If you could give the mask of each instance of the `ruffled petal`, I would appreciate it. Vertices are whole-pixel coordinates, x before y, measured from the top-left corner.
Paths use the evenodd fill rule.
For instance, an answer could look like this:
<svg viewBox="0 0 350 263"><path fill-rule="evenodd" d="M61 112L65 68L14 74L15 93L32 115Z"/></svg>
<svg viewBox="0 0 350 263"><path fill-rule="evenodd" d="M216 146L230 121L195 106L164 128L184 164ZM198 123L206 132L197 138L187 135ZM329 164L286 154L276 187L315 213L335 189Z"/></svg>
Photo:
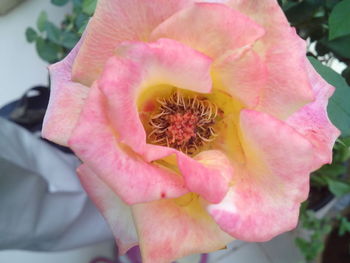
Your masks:
<svg viewBox="0 0 350 263"><path fill-rule="evenodd" d="M220 229L201 205L201 201L195 194L188 194L180 198L175 199L155 201L150 203L133 205L132 209L139 240L141 250L144 263L168 263L175 259L194 253L202 253L214 251L225 247L233 238L222 231Z"/></svg>
<svg viewBox="0 0 350 263"><path fill-rule="evenodd" d="M163 0L153 1L155 0L99 0L94 15L86 29L86 36L73 67L73 79L86 85L90 86L102 71L105 63L109 57L113 55L113 52L120 42L125 41L147 41L150 33L157 25L182 8L190 4L192 0L179 0L175 1Z"/></svg>
<svg viewBox="0 0 350 263"><path fill-rule="evenodd" d="M314 150L314 162L313 170L317 169L323 164L332 162L332 149L336 138L340 135L340 131L329 121L327 114L327 105L329 97L333 94L334 88L325 81L321 77L314 69L312 65L308 64L308 73L310 82L312 86L317 99L313 103L308 104L288 118L286 121L289 125L295 128L298 132L302 134L313 144Z"/></svg>
<svg viewBox="0 0 350 263"><path fill-rule="evenodd" d="M257 110L265 112L283 120L309 102L314 101L314 95L307 74L305 53L306 55L306 43L296 33L294 28L291 28L283 12L279 6L276 0L255 1L247 0L231 0L227 2L232 8L241 12L253 19L266 30L266 34L260 39L254 47L254 49L263 59L266 64L268 73L267 84L262 91Z"/></svg>
<svg viewBox="0 0 350 263"><path fill-rule="evenodd" d="M188 8L182 10L172 16L161 24L152 32L151 39L155 40L159 38L168 38L177 40L215 59L227 52L231 50L235 50L252 44L264 34L264 29L248 17L235 10L231 9L225 5L216 3L198 3Z"/></svg>
<svg viewBox="0 0 350 263"><path fill-rule="evenodd" d="M74 48L66 57L64 60L50 66L49 68L51 80L51 92L48 106L43 123L42 136L49 140L62 145L67 146L67 142L73 129L75 126L89 90L86 86L71 81L71 71L74 60L83 40L80 40L78 44Z"/></svg>
<svg viewBox="0 0 350 263"><path fill-rule="evenodd" d="M240 50L213 64L213 81L216 87L224 90L230 94L234 98L239 100L245 107L252 108L258 105L260 94L266 83L268 75L266 66L264 62L255 51L251 49Z"/></svg>
<svg viewBox="0 0 350 263"><path fill-rule="evenodd" d="M212 85L210 73L211 59L200 53L173 40L161 39L156 42L148 44L144 43L125 43L118 47L117 54L121 57L113 57L108 60L105 69L98 82L99 87L104 94L108 101L108 110L111 121L118 132L120 137L120 141L128 145L135 151L143 156L146 139L146 135L138 113L137 100L142 91L150 87L164 84L171 86L202 93L206 93L210 92Z"/></svg>
<svg viewBox="0 0 350 263"><path fill-rule="evenodd" d="M138 244L138 238L133 220L130 206L126 205L98 176L86 165L82 164L77 170L80 180L84 188L108 223L116 239L119 254L123 254L132 247Z"/></svg>
<svg viewBox="0 0 350 263"><path fill-rule="evenodd" d="M222 202L216 205L209 205L208 210L215 220L224 231L241 240L256 242L266 241L283 232L290 230L296 226L297 222L300 203L307 198L309 187L309 176L313 155L312 145L301 135L288 125L264 113L245 109L241 114L240 122L242 133L242 140L246 161L244 165L235 167L235 174L232 187Z"/></svg>
<svg viewBox="0 0 350 263"><path fill-rule="evenodd" d="M107 111L114 128L118 132L120 142L129 146L133 151L142 156L149 162L153 162L171 155L176 155L178 167L188 189L203 196L209 202L216 203L222 200L228 190L228 181L218 167L207 166L174 149L146 144L146 133L139 117L137 105L137 97L146 87L164 84L202 93L210 92L211 86L210 69L211 59L192 49L172 40L162 39L154 43L147 44L143 43L125 43L119 47L117 53L121 57L113 57L109 59L98 83L99 87L107 99ZM215 183L216 188L208 185L203 186L199 179ZM165 193L162 197L168 197Z"/></svg>
<svg viewBox="0 0 350 263"><path fill-rule="evenodd" d="M118 141L118 132L113 129L106 115L107 101L96 85L92 87L81 114L78 123L75 128L69 141L69 145L79 157L85 163L127 204L156 200L165 196L170 197L177 197L184 194L188 191L184 186L183 178L179 176L175 173L145 162L142 157L134 153L128 146L123 144Z"/></svg>
<svg viewBox="0 0 350 263"><path fill-rule="evenodd" d="M152 162L158 162L167 167L171 167L175 166L174 170L178 170L183 177L185 182L186 188L191 192L198 194L207 201L211 203L219 203L225 196L229 189L230 179L233 175L233 167L223 152L215 150L204 151L192 158L175 149L149 144L145 146L147 150L144 155L146 159ZM167 160L173 156L176 156L176 160L168 162Z"/></svg>
<svg viewBox="0 0 350 263"><path fill-rule="evenodd" d="M164 84L170 85L179 88L201 93L207 93L211 91L212 86L212 82L210 74L210 70L212 59L205 55L181 43L171 39L158 39L157 41L149 43L135 42L124 42L117 48L115 53L119 57L127 59L139 65L142 69L144 76L141 88Z"/></svg>
<svg viewBox="0 0 350 263"><path fill-rule="evenodd" d="M186 184L190 191L199 194L208 201L212 203L217 203L221 201L229 190L229 185L233 175L233 168L231 163L223 152L216 150L210 150L206 151L202 151L192 159L178 153L178 165L181 172L184 176Z"/></svg>

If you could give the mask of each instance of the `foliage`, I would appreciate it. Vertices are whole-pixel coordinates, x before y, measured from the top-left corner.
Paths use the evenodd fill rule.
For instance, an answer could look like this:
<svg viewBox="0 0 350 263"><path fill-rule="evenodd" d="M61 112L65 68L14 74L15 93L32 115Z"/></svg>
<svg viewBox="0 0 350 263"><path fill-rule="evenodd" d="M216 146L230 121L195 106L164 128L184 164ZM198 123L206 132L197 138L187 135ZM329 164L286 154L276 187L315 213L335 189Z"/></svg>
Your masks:
<svg viewBox="0 0 350 263"><path fill-rule="evenodd" d="M311 185L318 187L328 187L329 191L335 195L336 197L340 197L346 194L350 193L350 179L346 176L347 168L345 164L350 158L350 137L342 139L338 139L334 147L333 152L333 160L331 164L327 164L323 166L318 170L311 175Z"/></svg>
<svg viewBox="0 0 350 263"><path fill-rule="evenodd" d="M342 236L348 232L349 234L350 232L350 220L349 222L348 218L342 216L338 216L339 226L338 235L341 236Z"/></svg>
<svg viewBox="0 0 350 263"><path fill-rule="evenodd" d="M350 233L350 222L346 216L339 214L331 218L329 217L324 217L318 218L314 211L306 209L306 206L303 206L301 210L300 219L300 224L302 228L308 231L309 235L307 238L298 237L294 240L297 246L304 256L305 260L308 262L315 260L323 251L325 247L325 241L327 236L331 231L334 227L338 228L338 235L341 236L345 235L346 233Z"/></svg>
<svg viewBox="0 0 350 263"><path fill-rule="evenodd" d="M350 35L350 20L348 16L349 16L350 10L350 1L342 1L336 5L330 14L329 19L329 40L332 40L343 36Z"/></svg>
<svg viewBox="0 0 350 263"><path fill-rule="evenodd" d="M310 232L309 238L305 238L297 237L295 241L297 246L303 254L306 261L310 261L315 259L324 249L324 240L326 236L332 230L331 221L329 218L317 218L314 212L306 209L307 208L303 207L300 216L300 222L302 227Z"/></svg>
<svg viewBox="0 0 350 263"><path fill-rule="evenodd" d="M316 59L310 56L310 61L316 70L325 80L336 88L334 93L332 97L330 98L328 108L328 113L329 117L336 127L341 130L342 136L350 136L350 102L349 104L350 96L350 88L342 77L334 71L328 67L324 65Z"/></svg>
<svg viewBox="0 0 350 263"><path fill-rule="evenodd" d="M347 163L350 158L350 83L350 0L278 0L291 24L297 29L297 33L303 38L314 45L314 50L310 49L309 54L309 60L319 74L328 82L336 88L334 95L331 98L327 109L330 120L342 131L342 138L338 139L333 150L333 160L331 164L325 165L311 175L311 185L314 187L327 187L337 198L350 193L350 186L349 175L346 175ZM332 219L327 217L317 218L314 212L307 208L307 200L303 205L300 216L300 225L310 233L309 238L297 238L296 243L302 253L307 261L313 260L323 251L325 238L334 224L339 225L339 235L343 235L346 231L350 231L350 222L338 212ZM344 63L345 67L341 76L325 65L331 65L334 59Z"/></svg>
<svg viewBox="0 0 350 263"><path fill-rule="evenodd" d="M320 61L332 59L333 57L346 64L346 68L343 70L342 75L350 85L350 72L349 68L350 64L350 21L349 17L350 11L350 0L279 0L279 2L292 25L296 27L299 35L303 38L315 43L316 54L314 54Z"/></svg>
<svg viewBox="0 0 350 263"><path fill-rule="evenodd" d="M54 63L64 58L76 44L80 38L85 28L90 17L93 13L96 6L97 0L51 0L51 3L57 6L63 6L68 4L72 4L72 12L66 15L58 27L48 19L47 13L43 11L39 14L36 25L36 29L31 27L26 28L26 40L31 43L35 42L36 49L39 56L48 63Z"/></svg>
<svg viewBox="0 0 350 263"><path fill-rule="evenodd" d="M298 33L302 38L306 39L315 44L315 51L309 53L312 57L309 58L313 66L324 79L336 88L334 95L330 99L328 107L328 114L331 120L341 131L343 137L350 136L350 89L349 85L350 81L350 18L347 14L350 14L350 0L301 0L297 1L293 0L280 0L280 3L292 25L296 27ZM341 74L345 80L338 74L324 64L330 64L334 58L344 63L345 67ZM334 188L343 186L333 184ZM331 185L334 182L330 181Z"/></svg>
<svg viewBox="0 0 350 263"><path fill-rule="evenodd" d="M301 227L309 232L309 237L305 238L297 237L295 241L297 246L304 256L305 260L308 262L313 260L323 251L325 239L328 234L334 225L339 226L339 235L343 235L347 232L350 232L350 222L338 212L338 213L331 217L324 217L320 218L316 217L315 212L307 208L307 201L303 203L299 218ZM350 193L350 180L348 175L346 175L347 169L346 163L350 160L350 137L338 139L335 144L333 151L333 160L331 164L327 164L322 167L311 175L311 185L315 187L326 187L338 198Z"/></svg>

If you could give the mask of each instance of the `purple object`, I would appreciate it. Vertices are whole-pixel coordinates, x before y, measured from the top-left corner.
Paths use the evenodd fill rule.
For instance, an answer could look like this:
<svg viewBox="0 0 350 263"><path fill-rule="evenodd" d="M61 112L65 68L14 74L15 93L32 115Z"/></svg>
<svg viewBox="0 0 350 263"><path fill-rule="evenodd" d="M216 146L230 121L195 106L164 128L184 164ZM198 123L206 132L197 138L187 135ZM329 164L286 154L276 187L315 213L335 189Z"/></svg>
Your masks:
<svg viewBox="0 0 350 263"><path fill-rule="evenodd" d="M127 251L126 255L130 261L130 263L142 263L141 255L140 251L139 246L136 246L128 250L128 253Z"/></svg>
<svg viewBox="0 0 350 263"><path fill-rule="evenodd" d="M130 263L142 263L141 255L140 251L139 246L132 247L134 248L129 249L125 256L128 258ZM100 257L96 258L89 263L119 263L118 257L116 253L116 258L114 259L109 259L104 257ZM207 263L208 261L208 254L202 254L200 259L198 263ZM172 262L175 263L177 262Z"/></svg>
<svg viewBox="0 0 350 263"><path fill-rule="evenodd" d="M201 258L199 262L200 263L207 263L208 261L208 254L203 254L202 253Z"/></svg>

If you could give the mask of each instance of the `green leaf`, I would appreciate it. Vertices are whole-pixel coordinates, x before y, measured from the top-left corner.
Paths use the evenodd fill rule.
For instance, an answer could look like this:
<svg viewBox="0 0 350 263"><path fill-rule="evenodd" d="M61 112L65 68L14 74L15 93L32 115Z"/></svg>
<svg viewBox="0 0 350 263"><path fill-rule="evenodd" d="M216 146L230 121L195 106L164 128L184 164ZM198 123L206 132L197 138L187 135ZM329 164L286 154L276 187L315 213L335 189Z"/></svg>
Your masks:
<svg viewBox="0 0 350 263"><path fill-rule="evenodd" d="M41 38L37 38L36 43L36 48L37 52L41 58L49 63L53 63L59 60L59 58L60 46L48 41Z"/></svg>
<svg viewBox="0 0 350 263"><path fill-rule="evenodd" d="M342 144L346 147L350 147L350 137L346 137L348 138L343 138L338 141L341 141L341 145Z"/></svg>
<svg viewBox="0 0 350 263"><path fill-rule="evenodd" d="M350 184L342 181L330 178L327 178L327 182L328 182L329 189L335 196L339 197L344 195L348 193L350 193Z"/></svg>
<svg viewBox="0 0 350 263"><path fill-rule="evenodd" d="M350 137L346 137L348 138L338 138L336 141L336 142L335 146L338 147L338 144L341 148L346 147L350 147Z"/></svg>
<svg viewBox="0 0 350 263"><path fill-rule="evenodd" d="M312 57L308 57L313 66L316 70L325 80L336 88L336 89L332 97L330 98L328 108L328 113L329 117L334 125L342 132L342 136L346 137L350 135L350 88L347 84L343 77L328 67L324 65L316 59Z"/></svg>
<svg viewBox="0 0 350 263"><path fill-rule="evenodd" d="M51 22L47 21L45 26L45 30L47 34L47 38L51 41L57 44L61 44L60 39L61 32L59 28Z"/></svg>
<svg viewBox="0 0 350 263"><path fill-rule="evenodd" d="M350 137L346 137L348 138L339 138L336 140L336 144L334 146L335 153L333 156L333 162L344 163L348 160L350 159ZM345 169L346 171L346 167L344 164ZM344 174L347 172L345 171L343 174Z"/></svg>
<svg viewBox="0 0 350 263"><path fill-rule="evenodd" d="M283 10L286 11L294 6L298 4L299 3L293 2L291 2L287 0L281 0L282 3L279 5L281 5Z"/></svg>
<svg viewBox="0 0 350 263"><path fill-rule="evenodd" d="M38 36L36 32L33 28L29 27L28 27L25 32L26 38L29 43L30 43L34 42L37 38Z"/></svg>
<svg viewBox="0 0 350 263"><path fill-rule="evenodd" d="M323 186L327 185L327 183L325 179L324 180L324 176L321 176L321 172L320 174L318 170L317 172L314 173L316 174L312 174L310 180L311 178L311 185L314 186Z"/></svg>
<svg viewBox="0 0 350 263"><path fill-rule="evenodd" d="M310 261L316 258L318 254L322 251L324 247L323 242L319 240L307 241L301 238L297 237L295 240L296 245L298 246L300 250L303 254L306 260Z"/></svg>
<svg viewBox="0 0 350 263"><path fill-rule="evenodd" d="M80 35L82 35L85 30L85 29L87 25L88 20L87 22L86 20L86 23L79 28L78 33Z"/></svg>
<svg viewBox="0 0 350 263"><path fill-rule="evenodd" d="M62 35L62 40L61 42L64 47L68 49L72 49L76 44L79 40L79 37L75 34L72 32L64 32Z"/></svg>
<svg viewBox="0 0 350 263"><path fill-rule="evenodd" d="M80 13L81 11L82 1L84 0L72 0L74 10L79 10Z"/></svg>
<svg viewBox="0 0 350 263"><path fill-rule="evenodd" d="M348 218L342 217L340 221L339 230L338 232L339 236L343 236L346 232L349 232L350 234L350 222L346 219Z"/></svg>
<svg viewBox="0 0 350 263"><path fill-rule="evenodd" d="M330 10L334 8L334 6L340 1L338 0L326 0L326 5L325 5L329 10L330 8Z"/></svg>
<svg viewBox="0 0 350 263"><path fill-rule="evenodd" d="M91 16L94 12L96 7L97 1L98 0L83 0L82 7L83 12Z"/></svg>
<svg viewBox="0 0 350 263"><path fill-rule="evenodd" d="M346 35L330 41L325 39L323 39L319 42L331 51L337 55L344 58L350 58L350 35Z"/></svg>
<svg viewBox="0 0 350 263"><path fill-rule="evenodd" d="M51 3L57 6L62 6L66 4L68 4L66 3L70 0L51 0Z"/></svg>
<svg viewBox="0 0 350 263"><path fill-rule="evenodd" d="M296 245L300 248L300 249L305 255L308 251L309 247L309 242L299 237L298 236L295 240Z"/></svg>
<svg viewBox="0 0 350 263"><path fill-rule="evenodd" d="M41 33L42 32L45 30L45 26L47 21L47 13L45 11L41 11L37 20L37 27Z"/></svg>
<svg viewBox="0 0 350 263"><path fill-rule="evenodd" d="M330 40L343 36L350 34L350 21L349 17L350 13L350 1L348 0L343 0L336 5L332 11L329 17L329 38Z"/></svg>
<svg viewBox="0 0 350 263"><path fill-rule="evenodd" d="M84 26L86 26L87 23L90 17L86 14L84 13L81 13L77 14L77 15L75 19L75 24L78 29L79 29Z"/></svg>
<svg viewBox="0 0 350 263"><path fill-rule="evenodd" d="M336 177L345 173L346 172L346 168L344 165L340 164L327 164L329 165L325 165L318 170L318 173L322 175L324 176L322 177Z"/></svg>
<svg viewBox="0 0 350 263"><path fill-rule="evenodd" d="M348 84L350 84L350 67L346 67L348 68L345 68L341 74L347 81Z"/></svg>
<svg viewBox="0 0 350 263"><path fill-rule="evenodd" d="M288 19L292 24L299 24L304 22L312 18L320 7L322 3L322 1L318 0L304 0L288 8L285 12Z"/></svg>

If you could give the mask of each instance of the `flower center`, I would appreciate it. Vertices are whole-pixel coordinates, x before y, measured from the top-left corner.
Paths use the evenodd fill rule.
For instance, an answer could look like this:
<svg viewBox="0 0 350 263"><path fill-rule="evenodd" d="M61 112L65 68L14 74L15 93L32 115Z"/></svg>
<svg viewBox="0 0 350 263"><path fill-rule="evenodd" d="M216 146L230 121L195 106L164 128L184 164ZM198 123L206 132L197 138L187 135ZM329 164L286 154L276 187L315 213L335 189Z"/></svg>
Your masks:
<svg viewBox="0 0 350 263"><path fill-rule="evenodd" d="M177 92L172 94L169 98L165 98L157 100L160 105L158 110L151 117L149 123L151 127L151 131L148 136L148 137L152 143L163 145L177 149L187 154L192 154L196 152L200 146L202 146L206 143L213 141L217 135L216 135L213 127L215 123L219 110L217 106L204 97L185 97Z"/></svg>

